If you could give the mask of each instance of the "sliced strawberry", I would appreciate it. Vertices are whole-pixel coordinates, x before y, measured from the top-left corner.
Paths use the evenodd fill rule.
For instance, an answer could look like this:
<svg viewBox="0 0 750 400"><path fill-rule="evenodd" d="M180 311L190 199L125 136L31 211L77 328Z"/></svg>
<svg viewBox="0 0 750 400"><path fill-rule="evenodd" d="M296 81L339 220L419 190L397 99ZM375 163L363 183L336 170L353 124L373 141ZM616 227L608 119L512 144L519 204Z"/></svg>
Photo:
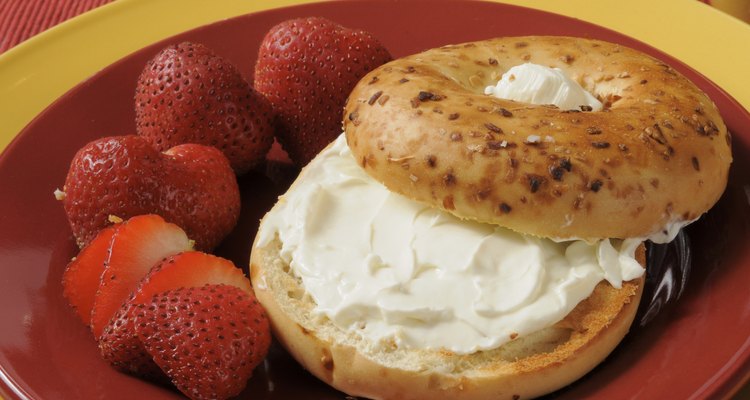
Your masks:
<svg viewBox="0 0 750 400"><path fill-rule="evenodd" d="M135 333L135 319L138 314L142 314L145 305L129 301L118 311L105 328L98 343L102 357L118 370L144 379L166 384L169 380L145 349Z"/></svg>
<svg viewBox="0 0 750 400"><path fill-rule="evenodd" d="M97 235L67 266L62 278L63 294L84 324L89 325L91 320L91 313L102 274L104 270L104 265L111 242L112 237L117 225L112 225L100 231Z"/></svg>
<svg viewBox="0 0 750 400"><path fill-rule="evenodd" d="M159 368L153 361L136 335L134 321L137 313L143 313L144 304L149 303L155 294L174 289L204 286L208 284L225 284L234 286L248 293L252 293L250 282L231 261L201 252L189 251L167 257L153 267L146 276L140 281L136 290L105 328L99 340L99 346L102 357L120 371L151 380L162 382L168 382Z"/></svg>
<svg viewBox="0 0 750 400"><path fill-rule="evenodd" d="M209 285L196 288L186 288L171 290L155 295L142 314L136 315L135 326L137 334L154 360L169 377L177 388L192 399L206 399L225 398L237 395L243 390L253 370L266 356L270 342L269 324L264 311L253 295L235 287L226 285Z"/></svg>
<svg viewBox="0 0 750 400"><path fill-rule="evenodd" d="M166 222L159 216L151 214L134 217L121 224L113 238L92 311L91 326L94 337L98 339L107 323L122 306L141 280L154 265L162 259L170 255L191 249L192 244L182 229L176 225Z"/></svg>
<svg viewBox="0 0 750 400"><path fill-rule="evenodd" d="M235 286L247 292L252 293L251 284L247 277L229 260L202 252L190 251L167 257L152 268L139 284L133 302L143 303L149 301L154 294L182 287L198 287L210 284L223 284Z"/></svg>

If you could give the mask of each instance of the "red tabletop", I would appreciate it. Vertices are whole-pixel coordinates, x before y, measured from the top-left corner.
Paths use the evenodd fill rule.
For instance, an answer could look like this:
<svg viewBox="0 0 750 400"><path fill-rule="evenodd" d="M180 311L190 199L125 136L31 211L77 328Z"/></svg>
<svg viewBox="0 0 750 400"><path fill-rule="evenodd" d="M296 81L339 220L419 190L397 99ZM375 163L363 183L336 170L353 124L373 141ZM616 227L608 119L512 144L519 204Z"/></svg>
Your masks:
<svg viewBox="0 0 750 400"><path fill-rule="evenodd" d="M57 24L98 6L108 3L113 0L0 0L0 54L25 40Z"/></svg>

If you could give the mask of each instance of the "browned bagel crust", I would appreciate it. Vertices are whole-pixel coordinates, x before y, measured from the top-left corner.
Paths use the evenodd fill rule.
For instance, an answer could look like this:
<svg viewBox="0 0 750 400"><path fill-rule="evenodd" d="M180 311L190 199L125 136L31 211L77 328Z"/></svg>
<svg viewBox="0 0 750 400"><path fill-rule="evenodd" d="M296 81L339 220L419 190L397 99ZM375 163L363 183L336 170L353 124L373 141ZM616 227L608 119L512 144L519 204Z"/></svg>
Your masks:
<svg viewBox="0 0 750 400"><path fill-rule="evenodd" d="M365 76L353 90L345 107L344 128L349 146L362 167L391 190L448 211L460 217L501 225L523 233L546 237L611 238L645 237L662 229L670 221L696 219L717 201L726 185L731 156L731 138L713 102L689 80L664 63L632 49L602 41L565 37L507 37L434 49L387 63ZM559 68L606 104L603 112L566 112L551 106L536 106L499 99L482 94L486 85L494 85L502 74L511 67L528 62ZM539 135L541 143L527 142L529 135Z"/></svg>

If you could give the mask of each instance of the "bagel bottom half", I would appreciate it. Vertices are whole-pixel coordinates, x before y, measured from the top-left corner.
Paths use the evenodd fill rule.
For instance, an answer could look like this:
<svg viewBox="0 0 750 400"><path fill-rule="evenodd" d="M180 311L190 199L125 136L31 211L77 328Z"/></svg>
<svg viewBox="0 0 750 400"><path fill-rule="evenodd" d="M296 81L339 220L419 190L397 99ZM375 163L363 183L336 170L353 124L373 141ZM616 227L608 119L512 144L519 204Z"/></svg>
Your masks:
<svg viewBox="0 0 750 400"><path fill-rule="evenodd" d="M315 302L306 292L300 280L280 257L281 242L277 239L262 248L257 248L257 237L251 256L250 274L256 296L266 309L276 338L302 366L324 382L349 395L380 399L516 399L540 396L565 386L581 377L606 358L626 334L634 318L642 292L644 277L624 283L621 289L615 289L606 281L599 282L593 293L557 324L530 335L522 336L496 349L463 355L442 351L399 348L395 346L378 346L355 334L339 328L328 319L314 313ZM645 250L642 243L635 254L639 262L645 266Z"/></svg>

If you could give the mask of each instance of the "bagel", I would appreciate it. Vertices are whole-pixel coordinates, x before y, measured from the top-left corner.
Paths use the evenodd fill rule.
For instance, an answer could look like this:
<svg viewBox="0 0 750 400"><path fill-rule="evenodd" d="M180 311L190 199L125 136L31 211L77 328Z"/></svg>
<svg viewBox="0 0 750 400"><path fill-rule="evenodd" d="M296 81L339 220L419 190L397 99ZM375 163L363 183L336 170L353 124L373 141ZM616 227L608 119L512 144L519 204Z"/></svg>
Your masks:
<svg viewBox="0 0 750 400"><path fill-rule="evenodd" d="M289 190L263 218L251 251L250 274L256 296L267 311L275 337L303 367L328 384L351 395L382 399L469 399L528 398L551 392L576 380L602 361L625 335L635 315L642 292L645 251L641 241L623 241L621 254L636 264L609 263L612 257L594 250L577 253L572 246L589 247L585 242L563 243L516 234L507 229L464 220L390 192L359 168L342 135L304 168ZM483 231L506 238L500 241L482 238L483 249L465 241L465 231ZM510 306L489 302L489 309L477 309L477 299L485 298L484 286L497 293L499 303L513 302ZM468 323L473 329L445 329L443 315L448 322ZM416 226L414 240L403 240L409 224ZM453 348L449 346L477 342L485 346ZM534 287L516 292L515 287L526 287L530 275ZM381 244L396 243L389 256ZM516 315L509 324L493 319ZM424 220L434 232L423 236ZM531 243L532 247L518 254L515 249ZM407 259L414 259L415 268L410 271ZM383 325L396 331L377 332ZM457 257L469 263L447 261ZM412 211L413 216L404 216L403 209ZM430 252L418 250L426 243ZM556 263L562 255L568 262ZM403 277L391 279L390 272ZM484 334L476 339L475 329ZM540 265L538 276L532 270Z"/></svg>
<svg viewBox="0 0 750 400"><path fill-rule="evenodd" d="M461 218L499 225L526 234L559 239L655 238L697 218L717 201L726 185L731 157L731 138L713 102L691 82L665 63L630 48L597 40L565 37L508 37L437 48L396 60L375 69L362 79L350 94L344 112L344 128L349 146L361 167L392 191L450 212ZM603 111L562 110L552 106L521 103L485 95L484 87L494 85L508 68L528 62L561 69L604 104Z"/></svg>
<svg viewBox="0 0 750 400"><path fill-rule="evenodd" d="M515 399L541 396L575 381L603 360L622 339L633 321L644 286L645 240L666 241L712 206L724 190L731 161L731 139L712 101L670 66L634 50L601 41L561 37L522 37L497 39L443 47L390 62L367 74L351 92L344 110L344 133L303 169L296 181L262 220L250 256L250 276L256 295L267 311L277 340L311 373L346 394L382 399ZM588 106L575 110L506 100L485 94L510 69L530 61L565 82L554 89L559 93L579 84L581 90L560 100L575 105L583 101L601 103L602 109Z"/></svg>
<svg viewBox="0 0 750 400"><path fill-rule="evenodd" d="M256 240L251 257L250 275L256 296L267 311L274 336L283 347L307 370L322 381L350 395L378 399L410 400L457 399L477 400L486 399L522 399L540 396L558 389L578 379L600 363L619 343L628 331L637 311L642 292L644 277L624 283L622 289L615 289L604 281L561 322L527 336L522 336L496 349L464 355L443 351L377 347L374 343L334 325L329 319L315 317L315 304L298 277L280 255L282 243L277 239L259 248ZM645 253L642 245L637 252L637 259L645 266Z"/></svg>

